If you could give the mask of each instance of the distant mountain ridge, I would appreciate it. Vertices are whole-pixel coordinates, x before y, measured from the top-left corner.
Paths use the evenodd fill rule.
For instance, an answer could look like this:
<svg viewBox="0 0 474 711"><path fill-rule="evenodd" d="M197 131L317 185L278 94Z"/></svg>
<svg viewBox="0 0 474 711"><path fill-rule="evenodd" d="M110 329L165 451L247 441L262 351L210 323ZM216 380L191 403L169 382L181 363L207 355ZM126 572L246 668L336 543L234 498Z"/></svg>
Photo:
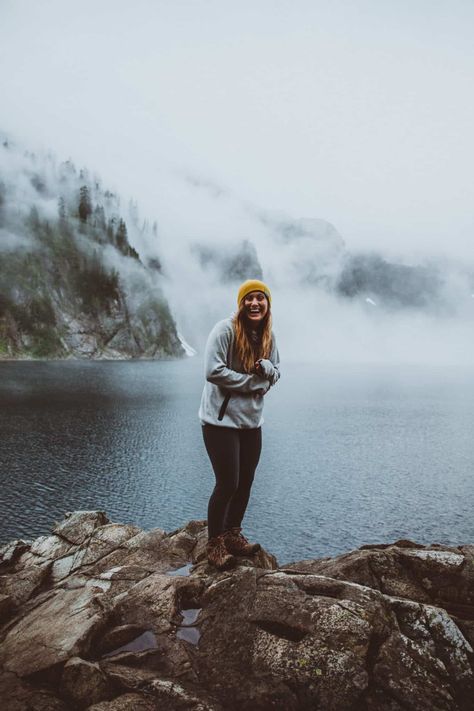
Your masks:
<svg viewBox="0 0 474 711"><path fill-rule="evenodd" d="M108 358L113 359L182 357L185 353L172 314L161 287L163 277L160 260L156 258L144 261L130 242L127 223L121 213L119 196L102 187L100 181L85 170L78 171L70 160L57 165L53 156L39 157L19 150L5 139L0 147L2 169L0 178L0 358ZM136 207L132 203L129 207L131 229L153 233L146 223L139 227Z"/></svg>
<svg viewBox="0 0 474 711"><path fill-rule="evenodd" d="M185 189L165 194L171 211L162 200L159 208L160 228L140 220L135 202L122 205L118 195L102 186L101 180L85 169L78 170L70 160L60 163L51 155L37 156L0 138L0 358L73 358L108 359L184 357L202 351L208 330L232 301L240 283L249 277L268 281L275 296L275 306L296 295L304 305L308 297L323 298L339 314L352 302L371 330L398 313L446 318L471 318L474 295L474 269L468 261L428 258L417 264L391 260L375 250L365 252L350 249L333 224L321 218L300 218L245 203L230 191L203 178L184 180ZM182 210L188 220L176 219ZM290 326L294 318L286 313Z"/></svg>

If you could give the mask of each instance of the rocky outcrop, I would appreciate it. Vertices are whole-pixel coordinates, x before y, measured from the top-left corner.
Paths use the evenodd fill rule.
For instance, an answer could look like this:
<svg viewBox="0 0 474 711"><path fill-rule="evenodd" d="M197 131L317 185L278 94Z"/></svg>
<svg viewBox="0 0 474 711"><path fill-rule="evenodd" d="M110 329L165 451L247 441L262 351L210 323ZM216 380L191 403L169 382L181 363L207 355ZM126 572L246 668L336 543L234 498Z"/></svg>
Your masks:
<svg viewBox="0 0 474 711"><path fill-rule="evenodd" d="M209 566L205 557L206 521L192 521L176 531L143 531L135 526L111 523L103 512L74 512L54 527L51 534L31 542L15 541L1 548L0 579L1 651L0 698L6 711L85 709L96 711L184 710L203 711L286 709L320 709L327 711L343 709L451 711L472 709L474 622L474 546L422 546L409 541L366 547L337 557L296 562L283 567L265 550L222 573Z"/></svg>
<svg viewBox="0 0 474 711"><path fill-rule="evenodd" d="M92 178L84 168L78 173L70 160L58 166L52 156L38 157L24 153L14 145L4 142L0 149L2 168L0 186L0 359L57 359L66 358L99 359L165 358L186 356L174 318L164 293L165 279L158 256L141 257L132 244L150 245L156 242L155 230L150 232L146 220L140 227L137 208L133 203L124 213L118 196L102 188L98 177Z"/></svg>

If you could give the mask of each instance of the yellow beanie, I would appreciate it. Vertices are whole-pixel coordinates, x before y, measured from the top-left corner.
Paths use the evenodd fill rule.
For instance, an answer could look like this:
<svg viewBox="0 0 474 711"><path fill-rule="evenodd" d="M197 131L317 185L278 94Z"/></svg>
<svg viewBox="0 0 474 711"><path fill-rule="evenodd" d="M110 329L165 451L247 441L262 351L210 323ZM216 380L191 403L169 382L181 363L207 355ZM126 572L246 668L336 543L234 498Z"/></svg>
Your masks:
<svg viewBox="0 0 474 711"><path fill-rule="evenodd" d="M267 297L271 305L271 294L270 290L267 285L263 282L259 280L246 280L240 287L238 292L237 303L240 307L241 300L248 294L253 291L260 291L264 293Z"/></svg>

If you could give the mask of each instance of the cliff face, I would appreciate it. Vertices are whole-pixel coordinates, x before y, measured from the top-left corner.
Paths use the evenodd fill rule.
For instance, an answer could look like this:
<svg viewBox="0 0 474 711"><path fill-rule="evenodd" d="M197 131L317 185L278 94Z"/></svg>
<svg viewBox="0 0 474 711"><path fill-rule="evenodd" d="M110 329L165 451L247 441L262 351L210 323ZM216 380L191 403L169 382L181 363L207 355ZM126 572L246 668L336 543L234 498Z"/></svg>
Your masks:
<svg viewBox="0 0 474 711"><path fill-rule="evenodd" d="M1 676L0 691L5 711L87 709L98 711L163 709L205 711L286 709L365 710L469 711L474 695L473 659L474 625L474 546L422 546L409 541L366 547L337 557L295 562L282 568L264 549L227 571L218 573L205 559L206 521L192 521L170 534L160 529L144 532L134 526L110 523L103 512L74 512L54 527L53 533L30 542L14 541L0 549Z"/></svg>
<svg viewBox="0 0 474 711"><path fill-rule="evenodd" d="M129 226L120 214L120 198L101 187L100 181L83 170L78 172L70 161L57 165L51 156L40 159L30 154L23 154L5 142L0 148L2 156L2 171L0 180L0 358L51 358L74 357L97 358L168 357L184 355L174 320L161 288L163 277L159 260L155 258L144 262L130 242L130 232L143 236L148 229L146 222L140 229L135 205L129 206Z"/></svg>

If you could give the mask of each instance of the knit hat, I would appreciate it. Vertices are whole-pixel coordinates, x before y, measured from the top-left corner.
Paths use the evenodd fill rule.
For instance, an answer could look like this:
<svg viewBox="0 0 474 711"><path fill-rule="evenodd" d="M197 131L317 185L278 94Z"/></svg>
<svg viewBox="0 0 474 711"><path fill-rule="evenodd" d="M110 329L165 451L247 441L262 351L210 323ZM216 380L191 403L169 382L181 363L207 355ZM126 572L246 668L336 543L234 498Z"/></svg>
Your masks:
<svg viewBox="0 0 474 711"><path fill-rule="evenodd" d="M256 280L248 280L243 283L240 287L238 293L237 301L237 305L240 306L241 301L245 296L253 291L260 291L264 293L268 299L268 300L271 305L271 294L270 290L267 285L263 282L255 279Z"/></svg>

